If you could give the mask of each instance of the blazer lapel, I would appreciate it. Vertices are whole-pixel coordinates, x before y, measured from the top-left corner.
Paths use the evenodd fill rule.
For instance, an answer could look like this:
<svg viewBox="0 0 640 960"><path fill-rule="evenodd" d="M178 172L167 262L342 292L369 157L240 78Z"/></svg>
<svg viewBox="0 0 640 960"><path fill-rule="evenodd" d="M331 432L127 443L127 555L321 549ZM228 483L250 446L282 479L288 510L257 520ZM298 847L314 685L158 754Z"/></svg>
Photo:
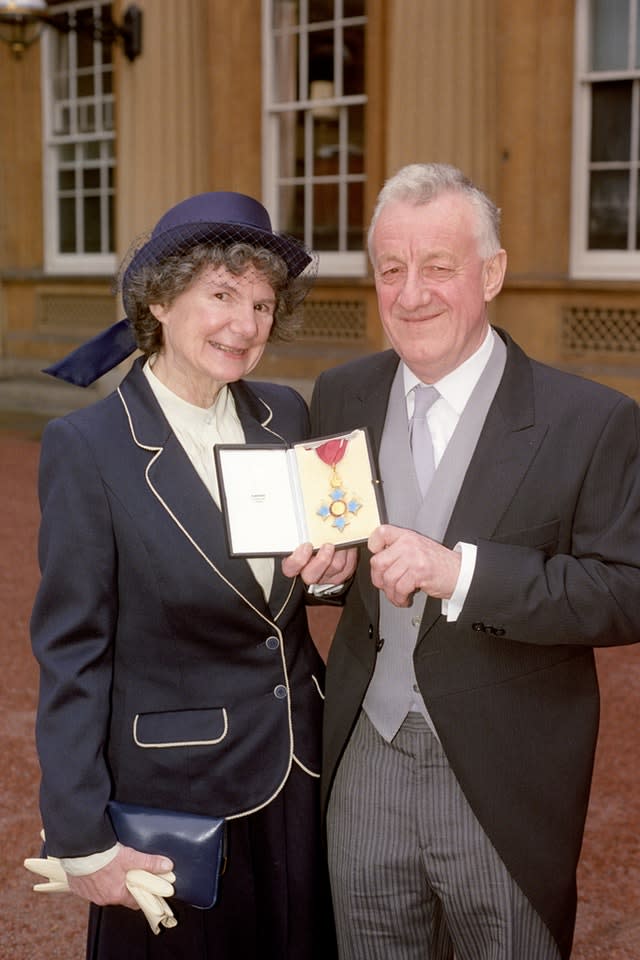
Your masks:
<svg viewBox="0 0 640 960"><path fill-rule="evenodd" d="M146 470L147 486L161 507L168 512L194 550L208 563L214 573L229 583L238 595L259 612L268 617L268 611L263 593L245 559L229 557L223 516L170 427L142 372L141 364L137 364L121 386L119 391L128 415L134 440L138 446L150 451ZM278 442L276 437L267 433L245 408L241 418L246 434L261 438L255 440L247 438L247 442Z"/></svg>

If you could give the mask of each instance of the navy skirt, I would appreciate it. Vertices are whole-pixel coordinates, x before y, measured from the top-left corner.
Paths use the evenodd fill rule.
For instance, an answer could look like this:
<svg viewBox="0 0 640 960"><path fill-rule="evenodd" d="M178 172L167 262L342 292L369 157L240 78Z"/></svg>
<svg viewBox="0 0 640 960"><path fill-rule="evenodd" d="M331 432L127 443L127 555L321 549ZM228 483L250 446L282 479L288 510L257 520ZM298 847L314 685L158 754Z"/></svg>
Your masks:
<svg viewBox="0 0 640 960"><path fill-rule="evenodd" d="M228 864L222 880L218 903L211 910L201 910L171 901L178 925L153 935L142 912L120 907L90 907L87 960L252 960L333 960L336 952L328 882L319 818L318 780L307 775L294 763L285 787L267 807L250 816L228 821Z"/></svg>

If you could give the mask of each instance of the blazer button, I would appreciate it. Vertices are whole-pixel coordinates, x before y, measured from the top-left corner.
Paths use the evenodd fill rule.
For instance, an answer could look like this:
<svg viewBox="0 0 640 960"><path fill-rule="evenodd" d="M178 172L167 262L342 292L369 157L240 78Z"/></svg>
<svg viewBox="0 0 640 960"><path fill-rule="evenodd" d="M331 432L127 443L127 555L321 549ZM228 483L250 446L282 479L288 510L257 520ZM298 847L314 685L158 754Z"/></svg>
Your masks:
<svg viewBox="0 0 640 960"><path fill-rule="evenodd" d="M283 685L277 685L274 689L273 693L276 698L281 700L287 698L287 688Z"/></svg>
<svg viewBox="0 0 640 960"><path fill-rule="evenodd" d="M376 643L376 651L379 652L383 648L385 641L384 637L379 637Z"/></svg>
<svg viewBox="0 0 640 960"><path fill-rule="evenodd" d="M492 628L491 631L492 635L496 636L497 637L502 637L504 636L506 632L504 628Z"/></svg>
<svg viewBox="0 0 640 960"><path fill-rule="evenodd" d="M279 640L277 636L272 635L266 639L265 644L269 650L274 650L278 649L279 645Z"/></svg>
<svg viewBox="0 0 640 960"><path fill-rule="evenodd" d="M481 632L485 632L486 630L485 626L482 622L477 622L472 624L472 628L474 631Z"/></svg>

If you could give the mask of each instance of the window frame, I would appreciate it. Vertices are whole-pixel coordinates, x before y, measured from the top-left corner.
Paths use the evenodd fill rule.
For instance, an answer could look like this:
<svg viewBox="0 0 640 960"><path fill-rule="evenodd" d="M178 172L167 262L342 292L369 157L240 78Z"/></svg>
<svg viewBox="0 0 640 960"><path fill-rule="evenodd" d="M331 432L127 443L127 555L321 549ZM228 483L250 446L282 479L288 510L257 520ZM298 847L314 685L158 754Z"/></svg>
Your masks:
<svg viewBox="0 0 640 960"><path fill-rule="evenodd" d="M97 116L99 106L111 112L112 128L83 133L72 131L68 134L59 135L54 132L54 114L56 107L54 96L54 47L61 35L53 29L44 30L41 40L41 86L42 92L43 164L44 269L47 274L65 276L79 274L101 276L113 275L117 267L116 249L107 252L93 253L78 251L71 253L61 252L59 243L60 229L59 204L61 190L58 186L61 166L60 148L66 145L80 146L84 143L95 143L99 145L98 154L103 154L103 145L110 141L113 145L110 157L100 156L86 167L82 160L74 160L76 171L80 173L88 168L98 170L100 183L97 194L102 211L100 225L102 246L108 239L107 205L112 197L112 216L115 216L115 178L116 174L114 64L112 60L111 68L112 84L110 93L96 93L94 97ZM51 7L52 14L109 6L104 0L73 0ZM73 60L73 52L76 48L77 34L71 31L67 37L72 54L69 74L72 88L77 81ZM82 196L83 186L77 182L72 193L79 205ZM82 214L76 213L76 237L81 236ZM79 98L70 89L68 102L76 104ZM99 63L94 57L95 77L99 72ZM112 170L111 185L103 183L109 176ZM94 38L94 46L100 47L101 41ZM111 234L115 239L115 223Z"/></svg>
<svg viewBox="0 0 640 960"><path fill-rule="evenodd" d="M279 186L286 182L309 185L313 179L307 154L305 154L305 172L303 177L284 178L279 176L278 155L278 117L281 113L294 110L308 112L319 103L308 98L277 102L274 93L274 32L272 28L274 4L278 0L262 0L262 119L263 141L262 188L264 201L272 216L275 229L282 229L279 219ZM367 275L367 258L363 241L363 250L316 251L319 259L319 276L359 278ZM367 164L366 152L367 140L366 133L363 145L365 153L362 175L339 174L340 189L344 191L348 182L354 182L358 176L363 188L363 200L367 195ZM331 105L347 107L361 105L366 112L368 98L366 90L361 94L331 97ZM313 249L312 237L313 231L311 204L308 191L305 200L305 244ZM344 18L339 15L342 11L342 0L336 0L335 17L330 21L323 21L321 28L327 29L329 25L341 28ZM369 18L366 14L360 19L369 29ZM309 149L309 138L305 135L305 150ZM345 135L341 127L340 144ZM343 194L342 208L346 205ZM319 25L314 24L314 29L319 29ZM363 238L365 226L363 222Z"/></svg>
<svg viewBox="0 0 640 960"><path fill-rule="evenodd" d="M576 279L637 280L640 270L640 232L636 241L638 248L634 250L588 249L588 220L590 205L589 195L591 162L590 157L593 84L597 81L631 80L632 84L631 150L628 162L630 170L635 170L639 176L631 178L632 185L629 198L629 209L638 208L637 184L640 173L640 67L605 71L591 71L589 62L591 31L591 9L589 0L576 0L574 46L574 73L570 261L570 275ZM640 0L632 0L631 18L640 16ZM635 43L636 30L630 33L629 44Z"/></svg>

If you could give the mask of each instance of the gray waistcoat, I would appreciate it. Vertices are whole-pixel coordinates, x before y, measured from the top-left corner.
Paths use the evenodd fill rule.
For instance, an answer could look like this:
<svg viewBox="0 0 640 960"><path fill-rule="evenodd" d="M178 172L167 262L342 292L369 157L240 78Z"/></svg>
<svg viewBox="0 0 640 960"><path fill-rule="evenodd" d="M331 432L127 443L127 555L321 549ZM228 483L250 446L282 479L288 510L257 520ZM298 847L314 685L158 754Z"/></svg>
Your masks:
<svg viewBox="0 0 640 960"><path fill-rule="evenodd" d="M488 361L464 409L435 473L425 499L421 498L411 455L402 368L400 363L391 388L380 448L379 466L389 523L415 530L439 542L443 539L461 486L487 414L503 373L506 357L506 349L502 340L494 333L494 345ZM409 711L420 711L435 730L417 685L413 657L427 596L420 591L415 594L410 608L396 608L380 593L380 636L386 640L378 655L374 672L362 706L380 734L388 741L392 739Z"/></svg>

